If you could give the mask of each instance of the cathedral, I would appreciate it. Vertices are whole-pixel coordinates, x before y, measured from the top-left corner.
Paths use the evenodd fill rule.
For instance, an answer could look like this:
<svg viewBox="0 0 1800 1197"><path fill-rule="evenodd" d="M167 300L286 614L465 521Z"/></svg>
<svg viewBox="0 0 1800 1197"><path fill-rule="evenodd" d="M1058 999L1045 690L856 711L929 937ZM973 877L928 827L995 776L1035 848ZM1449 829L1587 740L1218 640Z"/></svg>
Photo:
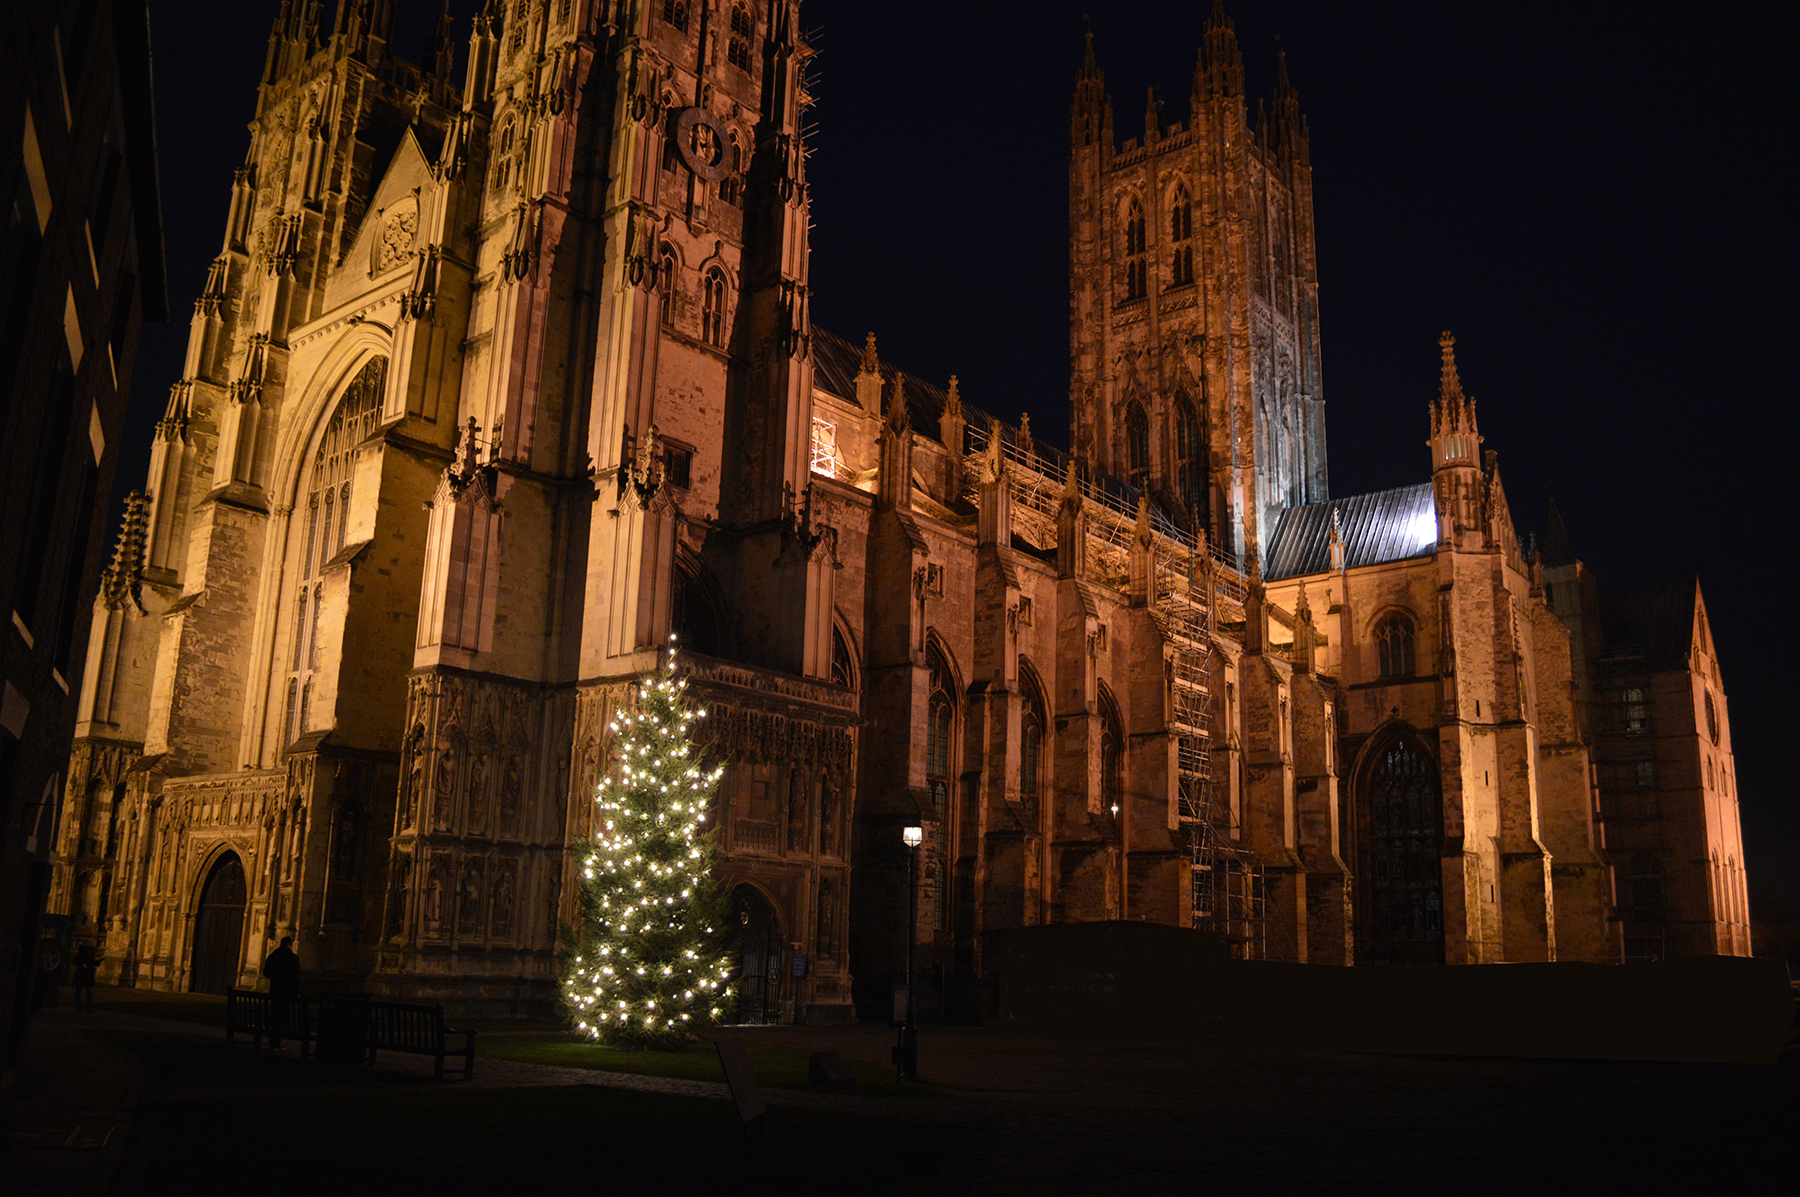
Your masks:
<svg viewBox="0 0 1800 1197"><path fill-rule="evenodd" d="M962 400L956 379L929 380L812 323L809 292L808 59L797 0L489 0L459 57L446 19L418 66L390 51L393 0L282 0L223 228L142 488L134 494L98 601L66 779L52 899L121 985L212 992L255 982L263 954L292 934L309 981L508 1016L548 1010L613 714L674 642L725 771L714 826L742 938L741 1016L764 1022L882 1017L907 955L909 869L925 1007L951 1017L980 1010L997 933L1052 922L1133 920L1209 930L1249 957L1323 964L1645 959L1749 951L1729 723L1698 586L1608 598L1577 558L1559 516L1536 538L1519 532L1446 333L1438 394L1419 396L1420 476L1378 494L1329 492L1308 135L1286 73L1253 118L1233 27L1217 7L1206 26L1185 123L1149 104L1141 137L1120 141L1090 39L1070 110L1070 453ZM915 861L900 835L924 827Z"/></svg>

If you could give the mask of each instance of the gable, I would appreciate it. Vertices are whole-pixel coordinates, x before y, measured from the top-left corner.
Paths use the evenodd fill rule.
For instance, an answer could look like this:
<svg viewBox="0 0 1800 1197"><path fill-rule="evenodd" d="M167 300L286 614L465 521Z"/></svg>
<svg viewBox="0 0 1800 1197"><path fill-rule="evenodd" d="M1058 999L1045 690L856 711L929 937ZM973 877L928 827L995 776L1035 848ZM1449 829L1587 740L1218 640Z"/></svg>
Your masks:
<svg viewBox="0 0 1800 1197"><path fill-rule="evenodd" d="M429 161L412 128L405 131L365 211L365 215L348 249L327 283L325 305L328 311L370 289L372 281L405 265L421 239L423 224L421 200L436 184Z"/></svg>

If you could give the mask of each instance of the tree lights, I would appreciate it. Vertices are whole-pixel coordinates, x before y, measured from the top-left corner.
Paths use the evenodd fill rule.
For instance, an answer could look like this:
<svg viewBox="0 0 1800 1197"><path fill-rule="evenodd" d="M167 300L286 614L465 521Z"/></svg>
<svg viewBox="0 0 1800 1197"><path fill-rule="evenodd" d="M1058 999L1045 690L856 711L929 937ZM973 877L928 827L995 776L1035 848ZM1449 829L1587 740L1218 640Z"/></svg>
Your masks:
<svg viewBox="0 0 1800 1197"><path fill-rule="evenodd" d="M622 712L609 727L620 739L618 776L601 779L596 790L596 827L593 844L582 865L581 928L572 938L561 994L574 1028L594 1041L630 1048L675 1048L727 1015L734 1002L723 895L712 877L712 833L704 828L707 810L724 768L703 769L694 760L690 729L706 712L688 706L672 652L662 670L642 683L634 709Z"/></svg>

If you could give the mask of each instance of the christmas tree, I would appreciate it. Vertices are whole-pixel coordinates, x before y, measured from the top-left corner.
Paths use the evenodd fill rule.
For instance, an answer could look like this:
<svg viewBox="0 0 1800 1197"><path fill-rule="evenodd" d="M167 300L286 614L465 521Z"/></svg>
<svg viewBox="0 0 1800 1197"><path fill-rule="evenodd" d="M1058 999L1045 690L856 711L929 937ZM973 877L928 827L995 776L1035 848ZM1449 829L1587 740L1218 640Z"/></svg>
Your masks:
<svg viewBox="0 0 1800 1197"><path fill-rule="evenodd" d="M704 828L706 811L724 768L702 769L689 729L706 714L688 705L672 652L662 670L641 684L634 708L620 713L609 729L620 738L618 775L600 780L596 792L597 818L593 845L583 864L582 926L572 938L562 993L572 1022L583 1035L609 1045L633 1048L678 1048L727 1014L733 1000L724 895L712 876L712 833Z"/></svg>

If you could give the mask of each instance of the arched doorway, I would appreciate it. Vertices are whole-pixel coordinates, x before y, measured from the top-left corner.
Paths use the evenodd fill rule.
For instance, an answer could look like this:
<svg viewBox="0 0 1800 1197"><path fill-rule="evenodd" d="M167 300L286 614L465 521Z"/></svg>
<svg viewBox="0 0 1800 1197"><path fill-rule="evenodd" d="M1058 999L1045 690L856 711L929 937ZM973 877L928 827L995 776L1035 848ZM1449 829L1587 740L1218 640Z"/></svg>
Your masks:
<svg viewBox="0 0 1800 1197"><path fill-rule="evenodd" d="M246 898L245 876L241 860L235 853L227 852L213 865L203 888L195 924L190 990L197 993L224 994L237 980Z"/></svg>
<svg viewBox="0 0 1800 1197"><path fill-rule="evenodd" d="M1380 748L1368 763L1363 791L1365 876L1367 889L1364 960L1415 963L1441 963L1443 958L1443 924L1441 876L1442 820L1439 774L1435 762L1406 735L1397 735Z"/></svg>
<svg viewBox="0 0 1800 1197"><path fill-rule="evenodd" d="M739 936L739 967L736 982L738 993L737 1022L749 1024L775 1023L781 1020L784 973L784 944L776 912L758 890L748 885L739 885L733 895L733 917Z"/></svg>

